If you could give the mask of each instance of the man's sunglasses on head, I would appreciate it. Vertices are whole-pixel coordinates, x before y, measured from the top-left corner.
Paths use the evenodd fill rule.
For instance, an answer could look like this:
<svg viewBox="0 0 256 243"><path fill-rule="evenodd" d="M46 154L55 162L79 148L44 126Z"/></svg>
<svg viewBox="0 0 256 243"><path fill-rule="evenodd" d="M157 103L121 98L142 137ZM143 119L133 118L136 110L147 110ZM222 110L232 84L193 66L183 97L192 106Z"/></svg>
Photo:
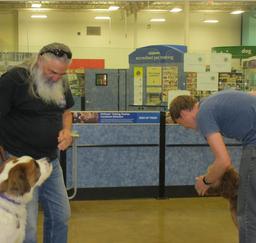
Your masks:
<svg viewBox="0 0 256 243"><path fill-rule="evenodd" d="M52 50L47 50L40 53L38 54L42 55L48 53L50 53L58 57L63 57L65 54L69 60L70 59L72 58L72 53L70 52L65 51L61 49L50 49Z"/></svg>

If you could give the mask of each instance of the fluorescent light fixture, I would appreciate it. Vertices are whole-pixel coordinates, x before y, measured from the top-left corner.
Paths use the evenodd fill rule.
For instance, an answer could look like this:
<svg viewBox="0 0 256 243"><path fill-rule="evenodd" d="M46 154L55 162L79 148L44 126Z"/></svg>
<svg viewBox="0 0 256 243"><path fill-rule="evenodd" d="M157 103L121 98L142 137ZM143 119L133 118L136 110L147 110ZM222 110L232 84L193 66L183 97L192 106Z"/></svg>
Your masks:
<svg viewBox="0 0 256 243"><path fill-rule="evenodd" d="M167 20L163 18L153 18L149 20L151 21L149 22L164 22Z"/></svg>
<svg viewBox="0 0 256 243"><path fill-rule="evenodd" d="M97 16L95 17L94 18L94 19L99 20L110 20L110 17L108 16Z"/></svg>
<svg viewBox="0 0 256 243"><path fill-rule="evenodd" d="M202 22L207 23L218 23L219 21L215 19L207 19L209 20L205 20Z"/></svg>
<svg viewBox="0 0 256 243"><path fill-rule="evenodd" d="M117 6L111 6L107 9L110 11L115 11L119 9L121 7Z"/></svg>
<svg viewBox="0 0 256 243"><path fill-rule="evenodd" d="M237 10L233 11L229 14L234 14L235 15L244 13L246 11L240 10Z"/></svg>
<svg viewBox="0 0 256 243"><path fill-rule="evenodd" d="M91 11L102 12L108 12L110 10L106 9L87 9Z"/></svg>
<svg viewBox="0 0 256 243"><path fill-rule="evenodd" d="M42 4L41 6L41 3L32 3L31 7L34 8L41 8Z"/></svg>
<svg viewBox="0 0 256 243"><path fill-rule="evenodd" d="M42 19L47 18L47 15L31 15L31 18L38 18Z"/></svg>
<svg viewBox="0 0 256 243"><path fill-rule="evenodd" d="M176 7L172 9L168 12L177 13L182 11L182 9L180 8Z"/></svg>
<svg viewBox="0 0 256 243"><path fill-rule="evenodd" d="M140 11L151 12L166 12L169 10L159 9L145 9Z"/></svg>

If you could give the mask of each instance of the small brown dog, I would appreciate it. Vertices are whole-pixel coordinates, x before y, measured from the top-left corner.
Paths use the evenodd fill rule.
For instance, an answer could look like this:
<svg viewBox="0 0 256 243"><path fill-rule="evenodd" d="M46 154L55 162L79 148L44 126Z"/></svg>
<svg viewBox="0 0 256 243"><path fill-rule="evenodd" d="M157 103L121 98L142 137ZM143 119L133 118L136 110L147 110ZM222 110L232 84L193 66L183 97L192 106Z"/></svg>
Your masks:
<svg viewBox="0 0 256 243"><path fill-rule="evenodd" d="M26 209L26 205L32 198L33 192L36 187L41 185L50 175L52 170L52 165L44 158L39 160L35 160L28 156L24 156L17 158L11 158L0 165L0 230L1 228L0 239L0 243L22 243L25 236L25 229L27 213Z"/></svg>
<svg viewBox="0 0 256 243"><path fill-rule="evenodd" d="M39 186L50 176L52 169L52 164L50 164L46 158L36 160L28 156L16 157L12 157L5 161L5 153L4 148L0 148L0 230L1 228L0 239L0 243L22 243L24 239L25 235L26 218L27 218L26 204L32 199L34 189ZM2 163L1 160L4 160Z"/></svg>
<svg viewBox="0 0 256 243"><path fill-rule="evenodd" d="M233 221L237 228L238 227L237 216L237 200L239 181L239 175L237 171L236 171L234 167L230 167L224 174L222 178L219 182L215 183L208 189L207 194L208 195L213 195L217 196L217 195L221 196L226 199L229 200L230 210Z"/></svg>

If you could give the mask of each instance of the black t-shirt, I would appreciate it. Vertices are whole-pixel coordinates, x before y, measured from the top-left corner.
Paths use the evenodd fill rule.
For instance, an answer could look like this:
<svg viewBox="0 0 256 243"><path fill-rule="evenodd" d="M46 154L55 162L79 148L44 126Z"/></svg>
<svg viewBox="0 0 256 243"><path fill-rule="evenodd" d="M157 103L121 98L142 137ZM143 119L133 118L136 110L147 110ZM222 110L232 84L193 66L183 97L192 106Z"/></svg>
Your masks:
<svg viewBox="0 0 256 243"><path fill-rule="evenodd" d="M28 82L29 74L27 70L23 68L14 68L4 74L0 79L0 145L3 145L8 152L16 156L29 155L37 159L44 157L48 157L52 159L56 158L57 154L57 139L59 131L61 130L63 125L62 120L63 112L73 106L74 102L70 89L67 89L64 95L65 96L66 104L64 108L52 103L48 105L40 99L30 95L28 89Z"/></svg>

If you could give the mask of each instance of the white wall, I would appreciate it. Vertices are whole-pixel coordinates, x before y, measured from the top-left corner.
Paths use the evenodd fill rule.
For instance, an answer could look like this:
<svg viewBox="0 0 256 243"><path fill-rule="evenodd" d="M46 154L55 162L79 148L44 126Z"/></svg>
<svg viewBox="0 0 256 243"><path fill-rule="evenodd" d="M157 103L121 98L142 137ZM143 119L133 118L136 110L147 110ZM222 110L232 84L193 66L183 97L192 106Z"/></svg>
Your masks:
<svg viewBox="0 0 256 243"><path fill-rule="evenodd" d="M125 36L123 24L120 20L121 18L120 13L117 13L111 26L111 36L110 33L109 21L98 21L94 20L95 14L88 12L78 12L74 13L66 12L47 12L48 18L43 20L30 18L30 13L26 11L21 11L19 14L19 49L22 51L37 51L45 44L53 41L62 42L70 46L74 54L74 58L101 58L105 59L106 67L124 68L128 67L128 54L133 51L132 45L128 44L132 42L132 37L130 33L126 39ZM101 36L86 36L86 26L101 26ZM81 35L77 35L77 32L81 32Z"/></svg>
<svg viewBox="0 0 256 243"><path fill-rule="evenodd" d="M207 15L202 13L200 14L196 14L192 13L190 19L191 26L190 37L190 46L189 50L193 52L210 51L211 47L222 46L235 46L240 45L241 33L240 35L241 29L241 15L232 15L227 13ZM209 24L203 23L203 20L207 18L216 19L220 20L218 24Z"/></svg>
<svg viewBox="0 0 256 243"><path fill-rule="evenodd" d="M139 12L137 16L136 28L134 25L134 15L128 16L126 26L122 11L107 13L100 13L81 11L72 12L68 11L47 11L48 19L30 19L31 12L27 11L19 11L18 18L18 46L20 51L26 51L37 52L44 44L56 41L65 43L71 47L75 58L105 58L106 68L128 68L128 55L138 47L159 44L184 44L184 23L185 17L184 13L177 14L165 13ZM190 24L189 29L189 43L188 47L190 52L209 52L213 46L240 45L240 16L236 16L225 13L217 14L193 13L189 15ZM0 50L8 46L15 46L15 44L9 44L10 36L9 32L14 33L13 20L9 20L5 29L0 28ZM101 36L86 36L86 26L101 26L102 30ZM111 29L108 21L97 21L93 19L97 15L111 15ZM214 25L206 24L201 21L207 17L218 18L220 22ZM164 17L167 21L164 23L150 23L149 20L154 17ZM81 31L81 35L76 34Z"/></svg>
<svg viewBox="0 0 256 243"><path fill-rule="evenodd" d="M17 21L18 21L17 17L17 13L13 12L0 12L0 51L6 51L4 52L13 51L17 51L18 38L17 37L18 33L17 26Z"/></svg>

